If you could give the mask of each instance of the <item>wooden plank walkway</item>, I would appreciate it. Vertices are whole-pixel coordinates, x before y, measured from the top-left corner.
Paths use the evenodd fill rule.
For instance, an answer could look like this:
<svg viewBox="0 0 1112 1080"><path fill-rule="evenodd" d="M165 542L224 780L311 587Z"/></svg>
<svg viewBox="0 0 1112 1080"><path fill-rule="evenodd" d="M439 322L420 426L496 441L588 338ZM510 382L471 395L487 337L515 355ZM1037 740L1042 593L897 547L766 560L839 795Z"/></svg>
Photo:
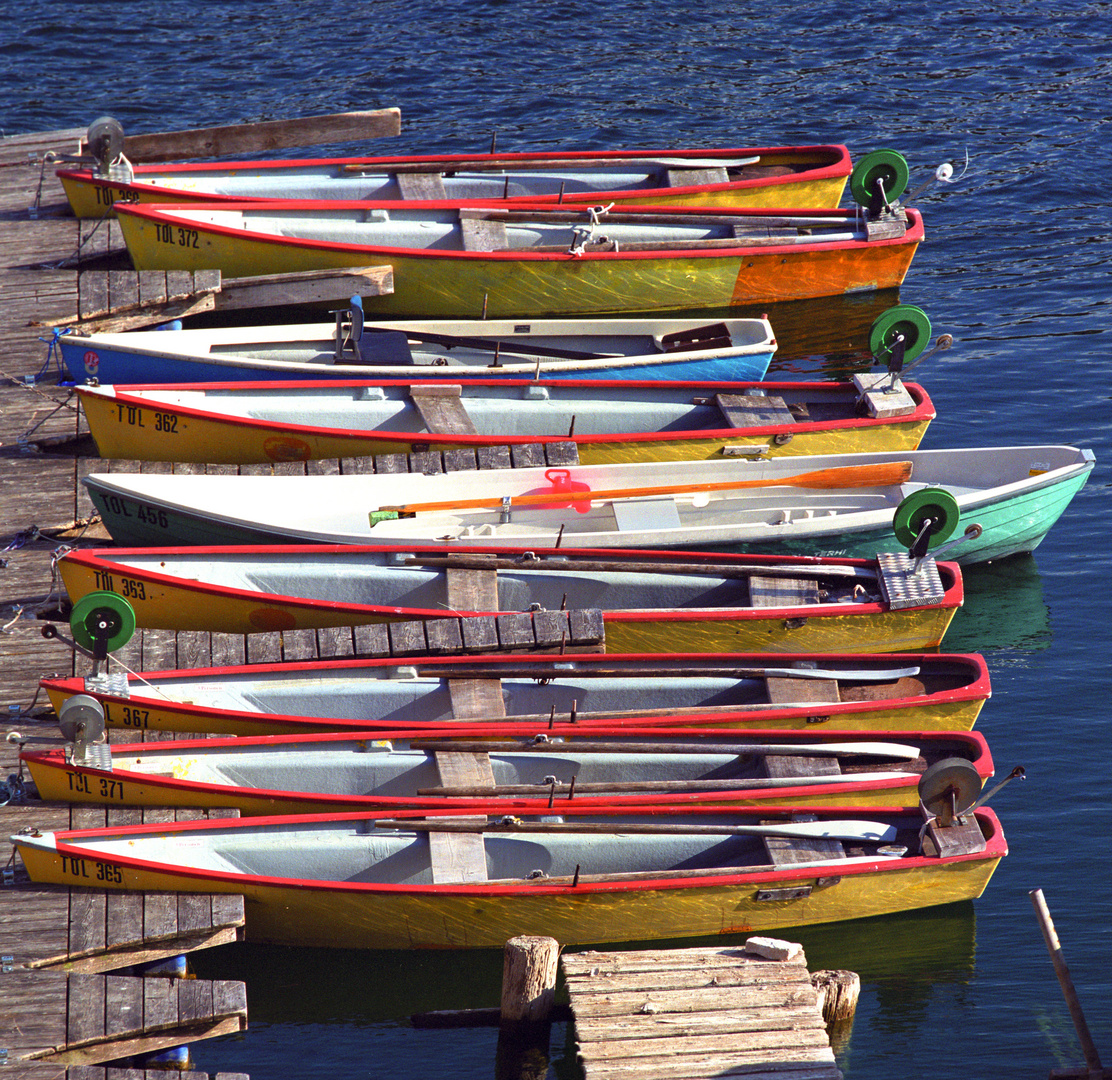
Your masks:
<svg viewBox="0 0 1112 1080"><path fill-rule="evenodd" d="M32 884L15 860L8 837L25 829L57 830L103 822L106 811L26 800L0 806L0 1067L34 1080L67 1076L74 1080L109 1080L109 1070L99 1063L243 1029L247 1019L244 984L127 974L129 965L235 939L244 925L242 898L140 896ZM90 230L69 215L60 187L42 157L48 152L75 153L83 130L0 139L0 289L6 300L0 308L0 575L0 704L7 710L0 732L60 740L50 709L37 699L38 681L44 674L72 669L72 654L42 637L39 615L57 608L58 588L52 572L52 553L62 541L76 539L78 456L45 452L39 446L73 439L81 433L71 391L55 385L53 360L49 361L50 327L81 311L80 274L67 262ZM0 778L18 776L17 745L0 741ZM104 228L84 250L106 253L115 241ZM165 1072L136 1070L128 1076L165 1077ZM208 1080L199 1073L183 1073L182 1080ZM19 796L18 786L9 782L4 792ZM106 282L107 268L96 273Z"/></svg>
<svg viewBox="0 0 1112 1080"><path fill-rule="evenodd" d="M575 1024L579 1057L587 1080L686 1080L702 1077L734 1077L757 1080L841 1080L803 951L791 960L770 960L746 953L740 946L665 950L564 953L561 958Z"/></svg>

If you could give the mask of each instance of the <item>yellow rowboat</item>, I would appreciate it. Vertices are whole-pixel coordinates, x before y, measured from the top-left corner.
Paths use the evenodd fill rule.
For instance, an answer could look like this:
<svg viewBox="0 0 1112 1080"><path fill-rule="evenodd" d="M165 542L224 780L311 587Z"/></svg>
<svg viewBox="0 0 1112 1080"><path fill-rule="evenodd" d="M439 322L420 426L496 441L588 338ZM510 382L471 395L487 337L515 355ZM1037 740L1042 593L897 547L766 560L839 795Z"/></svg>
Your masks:
<svg viewBox="0 0 1112 1080"><path fill-rule="evenodd" d="M486 812L561 812L567 806L662 804L681 806L919 806L918 784L925 771L957 758L983 781L992 776L993 764L986 742L978 733L895 733L896 741L876 741L876 734L847 732L747 732L742 742L737 731L664 729L641 735L602 727L587 737L567 723L540 739L515 737L512 725L466 725L469 735L437 739L410 731L386 731L369 736L344 734L189 740L111 746L91 762L66 749L21 753L42 800L106 804L238 809L244 815L305 813L431 807L470 811L480 803Z"/></svg>
<svg viewBox="0 0 1112 1080"><path fill-rule="evenodd" d="M916 449L936 411L922 387L883 376L863 376L851 383L724 383L659 381L466 379L460 382L291 381L130 386L77 386L77 393L102 458L246 464L507 446L515 448L573 443L579 464L821 454Z"/></svg>
<svg viewBox="0 0 1112 1080"><path fill-rule="evenodd" d="M571 640L597 639L609 653L701 652L911 652L937 648L964 598L959 565L925 558L918 566L904 554L894 553L870 559L828 559L641 550L501 550L481 547L454 549L345 545L275 545L230 547L73 549L55 562L69 596L82 619L106 597L129 604L138 627L242 634L413 621L429 623L497 613L492 626L503 633L488 649L528 640L560 641L569 628L583 627Z"/></svg>
<svg viewBox="0 0 1112 1080"><path fill-rule="evenodd" d="M262 160L210 163L133 164L122 157L104 167L64 168L56 171L74 213L80 218L100 218L118 202L131 204L243 201L259 199L324 200L503 199L508 202L535 201L575 204L606 202L751 207L837 207L851 172L850 152L843 144L814 146L659 150L633 150L398 156Z"/></svg>
<svg viewBox="0 0 1112 1080"><path fill-rule="evenodd" d="M511 936L548 935L566 945L756 932L874 916L979 897L1007 848L999 820L987 807L968 814L966 825L935 829L921 845L923 819L919 811L871 811L864 820L845 820L842 812L815 810L812 821L769 821L768 809L675 811L659 808L563 811L559 822L523 817L462 821L435 811L268 817L22 834L11 837L32 881L138 891L244 895L248 942L345 948L501 948Z"/></svg>
<svg viewBox="0 0 1112 1080"><path fill-rule="evenodd" d="M558 722L631 726L814 729L820 723L842 730L970 730L991 690L987 667L981 655L936 654L629 654L570 653L553 656L424 656L269 663L69 678L47 677L40 682L57 711L73 696L88 695L100 702L107 727L234 735L289 734L352 730L425 729L441 734L457 721L519 722L527 735Z"/></svg>
<svg viewBox="0 0 1112 1080"><path fill-rule="evenodd" d="M520 318L708 309L894 288L901 284L924 232L921 217L913 208L873 217L862 210L779 211L636 206L619 210L452 203L283 202L256 204L116 206L119 225L136 270L219 270L231 278L389 263L395 291L363 301L369 315L448 318Z"/></svg>

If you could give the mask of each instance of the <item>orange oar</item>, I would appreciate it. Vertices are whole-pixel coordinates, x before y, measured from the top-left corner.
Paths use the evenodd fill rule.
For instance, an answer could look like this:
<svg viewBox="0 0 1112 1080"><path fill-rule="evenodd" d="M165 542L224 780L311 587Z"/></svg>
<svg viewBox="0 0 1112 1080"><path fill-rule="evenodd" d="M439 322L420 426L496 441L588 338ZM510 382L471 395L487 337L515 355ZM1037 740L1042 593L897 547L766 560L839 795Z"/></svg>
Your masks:
<svg viewBox="0 0 1112 1080"><path fill-rule="evenodd" d="M510 497L510 504L515 507L552 503L556 497L561 502L584 501L600 501L674 494L773 486L791 486L817 488L879 487L899 484L911 479L912 461L833 467L785 477L600 490L563 490ZM407 513L426 511L501 507L504 501L500 496L470 499L415 503L379 507L380 511Z"/></svg>

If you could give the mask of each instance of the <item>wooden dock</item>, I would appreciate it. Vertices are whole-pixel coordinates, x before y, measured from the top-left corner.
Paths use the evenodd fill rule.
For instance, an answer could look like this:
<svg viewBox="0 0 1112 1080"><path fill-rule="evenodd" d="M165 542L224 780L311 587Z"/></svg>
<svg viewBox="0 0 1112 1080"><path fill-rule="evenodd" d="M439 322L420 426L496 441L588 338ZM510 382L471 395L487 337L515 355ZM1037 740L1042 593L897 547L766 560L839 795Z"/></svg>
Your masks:
<svg viewBox="0 0 1112 1080"><path fill-rule="evenodd" d="M561 956L577 1037L579 1058L587 1080L693 1080L700 1077L743 1077L747 1080L841 1080L803 950L790 960L767 959L744 952L742 947L711 948L566 953Z"/></svg>
<svg viewBox="0 0 1112 1080"><path fill-rule="evenodd" d="M219 274L135 274L129 267L117 227L112 221L77 222L53 173L57 155L77 155L85 128L0 139L0 294L0 511L0 701L7 710L0 735L17 732L26 740L62 742L51 711L37 691L42 675L73 670L72 652L43 637L44 617L64 616L52 558L61 546L106 541L91 524L80 481L95 450L86 442L72 390L56 385L61 368L52 348L55 327L122 328L147 324L190 311L254 304L256 288L221 282ZM135 974L138 965L234 940L243 933L243 898L129 894L33 885L16 861L9 836L27 829L50 830L197 816L196 812L70 807L27 798L18 764L18 745L4 738L0 748L0 850L0 1069L36 1080L67 1076L74 1080L108 1080L107 1063L246 1028L247 1006L243 983ZM304 296L349 295L351 284L305 274ZM357 272L359 289L386 291L393 287L388 266ZM146 643L146 659L167 659L166 638ZM396 114L383 129L373 134L396 134ZM165 1077L165 1072L138 1070L127 1075ZM212 129L212 139L227 138L231 129ZM181 1073L182 1080L206 1080L198 1073ZM269 127L267 139L290 136ZM366 133L368 113L354 119Z"/></svg>

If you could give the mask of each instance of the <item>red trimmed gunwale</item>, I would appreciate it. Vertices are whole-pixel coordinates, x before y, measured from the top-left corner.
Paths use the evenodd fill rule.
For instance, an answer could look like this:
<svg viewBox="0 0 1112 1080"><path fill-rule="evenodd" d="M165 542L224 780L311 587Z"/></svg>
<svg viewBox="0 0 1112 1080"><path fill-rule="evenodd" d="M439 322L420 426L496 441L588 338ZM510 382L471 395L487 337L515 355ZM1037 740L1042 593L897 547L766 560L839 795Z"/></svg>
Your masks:
<svg viewBox="0 0 1112 1080"><path fill-rule="evenodd" d="M939 706L986 699L992 694L987 664L981 654L917 653L868 654L811 653L798 655L757 653L735 654L565 654L558 657L560 663L611 664L624 661L653 665L684 662L705 665L767 667L772 659L779 666L787 666L793 661L841 663L858 668L870 658L886 666L949 663L969 668L971 680L959 688L940 691L924 699ZM492 679L498 664L512 667L523 659L489 654L462 658L458 656L398 657L281 662L128 674L129 688L148 681L155 686L187 678L215 679L248 671L258 674L267 672L342 671L360 667L394 667L419 665L434 676L436 667L468 665ZM95 695L101 701L120 706L142 704L155 710L166 708L186 716L222 716L235 720L305 725L306 730L380 731L397 725L359 719L348 720L219 709L135 694L123 697L97 691ZM892 709L897 701L918 701L918 698L822 703L822 714L833 719L845 713L856 714ZM44 689L71 695L87 693L84 677L46 677L39 682ZM669 717L638 718L635 727L651 729L668 725ZM762 718L798 715L799 709L761 709ZM414 729L443 732L444 721L411 724ZM722 713L684 713L688 725L707 715L721 721ZM593 730L591 723L577 722L577 730ZM738 715L750 711L739 706ZM459 731L454 720L451 731Z"/></svg>
<svg viewBox="0 0 1112 1080"><path fill-rule="evenodd" d="M611 388L660 389L688 388L694 392L742 393L747 389L759 388L764 392L838 392L853 384L842 383L754 382L733 382L584 379L576 380L478 379L464 378L452 381L467 387L524 387L529 386L598 389L601 394ZM114 385L112 398L119 403L158 409L163 406L134 395L133 391L212 391L238 389L249 393L270 390L355 389L363 387L407 387L420 383L416 377L410 380L271 380L265 381ZM447 435L430 432L396 432L378 429L372 432L282 422L283 432L379 442L384 440L413 441L433 445L444 443L481 446L495 440L494 436L463 433ZM928 422L936 417L936 411L926 390L918 383L902 383L915 402L914 411L892 419L853 417L837 420L801 421L789 425L793 433L802 434L818 431L839 431ZM740 431L752 436L775 435L784 426L772 424L743 428L715 428L652 432L584 434L573 441L588 445L630 442L658 443L700 439L730 438ZM172 410L181 416L217 421L252 430L273 428L274 422L247 417L226 417L203 407L175 403ZM567 435L497 435L498 444L520 444L565 442ZM80 396L84 388L75 387Z"/></svg>
<svg viewBox="0 0 1112 1080"><path fill-rule="evenodd" d="M177 865L111 855L81 847L81 840L149 833L153 827L143 824L54 833L57 853L73 858L85 858L116 866L174 874L197 881L247 882L263 886L358 893L415 893L423 895L454 894L482 896L561 895L570 891L598 893L696 888L716 885L815 878L815 868L806 864L794 869L790 864L771 870L670 879L665 877L613 882L581 881L573 886L567 883L547 884L542 880L505 885L460 883L419 885L337 882L183 869ZM849 860L838 868L841 877L1000 858L1007 854L1007 844L998 818L990 807L979 807L974 813L988 842L985 851L939 858L922 856L855 861ZM168 835L194 831L262 827L272 823L302 824L411 818L424 819L453 815L456 811L417 810L380 813L312 814L166 823L157 827L158 833ZM854 807L852 817L864 819L900 817L907 825L919 815L914 811L893 814L891 808ZM793 808L792 814L813 813L819 818L846 818L845 809ZM674 806L639 807L639 813L651 816L675 816ZM731 816L765 819L770 815L767 807L731 812ZM721 806L685 809L684 816L723 815ZM598 815L598 807L584 809L587 814Z"/></svg>
<svg viewBox="0 0 1112 1080"><path fill-rule="evenodd" d="M255 788L183 780L114 767L110 770L65 763L65 748L21 752L20 761L36 762L77 775L120 779L157 790L185 791L221 796L231 788L248 792L253 799L267 799L277 804L273 816L281 815L281 804L313 800L325 808L363 801L379 810L429 807L473 811L479 802L491 813L527 812L544 813L555 805L561 812L573 802L562 795L553 804L547 796L506 796L489 798L430 796L360 796ZM994 774L994 764L987 741L980 732L846 732L824 728L820 732L749 729L653 729L652 739L706 745L707 753L714 753L713 739L750 743L761 741L802 744L865 741L920 742L959 742L966 745L970 760L985 781ZM320 735L295 735L247 736L173 741L172 749L180 754L270 746L315 748L359 739L359 733L336 732ZM584 807L671 805L677 813L706 803L721 807L728 790L689 792L668 797L658 792L615 795L575 795L574 805ZM519 744L525 736L508 724L470 724L453 722L453 729L442 738L475 739L515 739ZM845 782L820 784L800 780L807 794L816 797L847 793L853 786ZM375 740L409 740L434 737L429 732L405 729L370 733ZM564 723L545 729L546 736L573 740L583 735L583 726ZM887 790L918 783L918 777L908 773L908 777L869 782L874 790ZM630 730L599 725L588 730L592 738L629 737ZM798 811L792 805L761 804L768 814L789 814ZM797 798L800 789L780 787L776 792L785 799ZM134 744L121 744L120 752L135 752ZM511 752L518 747L508 741L505 749ZM844 813L857 813L855 808L845 808Z"/></svg>
<svg viewBox="0 0 1112 1080"><path fill-rule="evenodd" d="M126 183L96 176L87 169L58 169L55 174L61 179L70 179L100 188L172 196L180 202L269 202L265 196L232 196L209 193L198 193L143 181L144 174L180 174L186 177L195 172L240 171L264 172L286 168L316 168L332 166L366 166L369 172L380 165L385 172L390 166L424 164L462 167L487 158L504 159L510 166L557 161L600 160L635 163L639 160L694 153L705 159L745 157L782 154L830 155L829 164L808 167L805 172L668 188L669 193L682 196L695 191L711 193L726 190L748 190L759 187L776 188L801 181L812 182L849 177L852 170L851 154L844 144L789 147L636 151L519 152L490 155L406 155L369 157L261 160L211 163L132 164L134 181ZM508 196L503 202L518 204L522 202L571 203L597 202L605 193L624 199L643 189L609 189L547 196Z"/></svg>
<svg viewBox="0 0 1112 1080"><path fill-rule="evenodd" d="M177 548L109 548L72 549L61 557L89 569L147 581L177 590L205 595L215 592L240 600L260 603L275 602L300 610L318 609L372 613L377 611L397 612L396 606L355 604L347 602L271 594L227 586L208 586L201 581L159 572L151 568L134 569L121 561L134 554L149 556L181 554ZM833 558L685 551L668 552L655 549L622 549L622 560L700 566L712 563L740 566L810 566L831 564L867 568L875 561L862 558ZM346 555L398 553L444 557L443 549L422 545L236 545L189 548L190 555ZM571 564L592 559L615 561L614 571L622 570L613 549L581 549L499 548L469 545L452 548L453 555L490 554L506 558L520 558L528 552L540 556L566 556ZM964 581L959 563L941 561L936 563L945 588L940 607L961 607L964 602ZM725 608L667 608L670 621L695 621L724 618ZM744 620L785 617L797 607L736 609L732 617ZM807 605L816 616L847 614L847 604L834 603ZM403 609L421 618L444 618L454 614L447 608L428 609L408 606ZM849 614L879 614L889 609L883 602L853 604ZM661 611L630 611L622 613L623 622L659 620ZM522 564L522 569L544 569L543 565ZM928 604L905 609L912 612Z"/></svg>
<svg viewBox="0 0 1112 1080"><path fill-rule="evenodd" d="M920 243L925 235L920 211L907 207L908 227L902 236L873 240L817 241L812 245L790 244L744 245L706 249L684 249L680 254L663 249L649 250L587 251L574 255L564 252L538 252L525 249L510 251L469 251L453 249L395 247L387 245L354 244L287 236L209 223L191 226L215 235L239 238L276 246L351 253L375 252L388 256L417 258L541 262L563 262L573 258L576 262L722 258L815 253L831 251L866 250ZM182 218L173 216L173 211L192 212L200 205L212 205L223 211L267 209L277 211L290 210L307 212L351 209L361 212L377 209L506 209L506 204L497 200L431 200L419 202L387 201L334 201L264 200L265 205L241 200L216 204L206 203L113 204L115 212L163 224L183 225ZM828 217L833 225L841 221L852 223L858 216L857 210L831 209L786 210L627 204L615 213L689 216L737 217L740 221L797 215L811 219ZM533 201L513 204L516 213L551 212L554 205Z"/></svg>

